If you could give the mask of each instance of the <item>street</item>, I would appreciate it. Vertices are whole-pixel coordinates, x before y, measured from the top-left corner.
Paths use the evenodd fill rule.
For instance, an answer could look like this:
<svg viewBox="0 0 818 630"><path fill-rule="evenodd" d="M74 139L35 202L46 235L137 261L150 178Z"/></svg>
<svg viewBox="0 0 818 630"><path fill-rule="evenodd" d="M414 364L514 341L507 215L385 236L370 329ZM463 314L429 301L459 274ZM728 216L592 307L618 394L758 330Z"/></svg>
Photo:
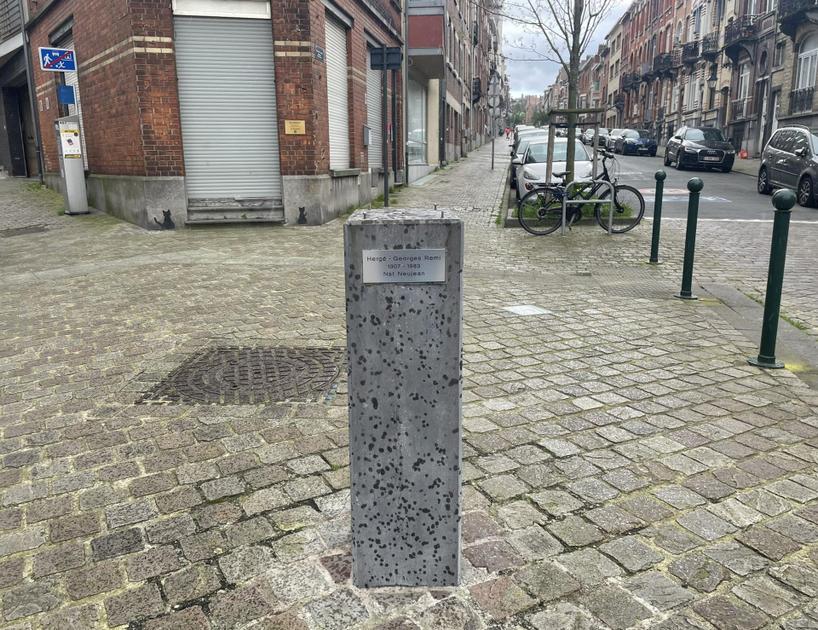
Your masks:
<svg viewBox="0 0 818 630"><path fill-rule="evenodd" d="M772 220L772 205L769 197L756 193L756 177L734 170L730 174L707 170L696 171L690 170L679 171L673 166L667 167L663 165L662 151L655 158L617 155L616 159L619 165L619 181L638 187L647 201L646 216L652 216L655 185L654 172L663 168L667 174L664 186L663 218L685 218L688 199L687 183L691 177L699 177L705 182L700 199L700 220L713 219L752 220ZM818 208L806 208L796 205L791 216L793 221L818 221Z"/></svg>

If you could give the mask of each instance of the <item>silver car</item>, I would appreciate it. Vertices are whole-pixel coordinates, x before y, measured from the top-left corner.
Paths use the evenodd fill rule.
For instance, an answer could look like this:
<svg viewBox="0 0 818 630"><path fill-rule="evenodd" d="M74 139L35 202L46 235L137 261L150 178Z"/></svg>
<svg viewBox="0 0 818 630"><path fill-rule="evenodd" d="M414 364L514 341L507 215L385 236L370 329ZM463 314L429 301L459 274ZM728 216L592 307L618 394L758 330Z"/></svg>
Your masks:
<svg viewBox="0 0 818 630"><path fill-rule="evenodd" d="M516 177L517 173L517 168L522 162L523 156L529 145L533 142L537 142L547 140L547 133L536 133L522 136L517 145L516 148L512 149L512 165L511 180L510 184L512 188L516 188L517 181Z"/></svg>
<svg viewBox="0 0 818 630"><path fill-rule="evenodd" d="M548 143L543 141L529 143L520 165L516 166L517 174L517 200L537 186L546 183L547 159ZM590 180L593 174L593 162L584 145L579 141L575 139L575 160L574 181ZM553 162L551 183L557 183L562 180L552 174L566 171L566 162L568 142L567 138L557 138L554 144Z"/></svg>

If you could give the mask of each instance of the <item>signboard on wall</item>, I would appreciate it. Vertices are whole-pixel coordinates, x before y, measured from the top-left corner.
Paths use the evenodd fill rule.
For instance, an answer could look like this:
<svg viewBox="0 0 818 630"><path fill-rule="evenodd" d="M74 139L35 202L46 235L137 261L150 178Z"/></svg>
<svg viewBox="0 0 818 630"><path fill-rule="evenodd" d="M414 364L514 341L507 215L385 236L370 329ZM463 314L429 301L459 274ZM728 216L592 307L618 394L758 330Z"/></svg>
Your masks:
<svg viewBox="0 0 818 630"><path fill-rule="evenodd" d="M285 135L305 135L305 120L285 120Z"/></svg>
<svg viewBox="0 0 818 630"><path fill-rule="evenodd" d="M43 71L58 72L77 72L76 56L73 49L67 49L49 48L39 47L39 53L40 67Z"/></svg>

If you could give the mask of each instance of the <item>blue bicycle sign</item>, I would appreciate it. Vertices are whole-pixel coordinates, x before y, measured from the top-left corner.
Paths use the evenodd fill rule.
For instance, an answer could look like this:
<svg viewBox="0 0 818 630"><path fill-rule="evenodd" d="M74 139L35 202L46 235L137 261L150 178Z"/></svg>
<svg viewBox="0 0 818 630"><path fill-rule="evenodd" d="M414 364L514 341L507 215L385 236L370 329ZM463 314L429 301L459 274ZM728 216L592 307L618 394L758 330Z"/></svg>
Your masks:
<svg viewBox="0 0 818 630"><path fill-rule="evenodd" d="M45 48L41 47L39 50L40 66L42 70L54 72L76 72L77 68L75 53L73 49L67 49Z"/></svg>

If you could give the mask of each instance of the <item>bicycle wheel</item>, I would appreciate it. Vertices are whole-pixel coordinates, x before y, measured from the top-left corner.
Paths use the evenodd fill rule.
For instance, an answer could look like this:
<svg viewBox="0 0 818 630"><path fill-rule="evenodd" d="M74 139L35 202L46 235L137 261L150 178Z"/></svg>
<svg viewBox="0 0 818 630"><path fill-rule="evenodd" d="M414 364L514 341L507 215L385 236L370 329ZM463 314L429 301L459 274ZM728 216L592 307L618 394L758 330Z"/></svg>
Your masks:
<svg viewBox="0 0 818 630"><path fill-rule="evenodd" d="M625 233L638 225L643 217L645 209L645 202L641 193L633 186L616 184L614 190L614 203L612 233ZM604 230L608 231L609 216L610 208L608 204L597 204L596 211L596 220ZM600 192L599 198L607 198L610 194L610 190L606 189Z"/></svg>
<svg viewBox="0 0 818 630"><path fill-rule="evenodd" d="M517 209L519 222L526 231L534 235L545 235L553 232L561 226L562 218L562 207L561 200L555 198L550 190L544 189L534 189L526 194L520 201Z"/></svg>

